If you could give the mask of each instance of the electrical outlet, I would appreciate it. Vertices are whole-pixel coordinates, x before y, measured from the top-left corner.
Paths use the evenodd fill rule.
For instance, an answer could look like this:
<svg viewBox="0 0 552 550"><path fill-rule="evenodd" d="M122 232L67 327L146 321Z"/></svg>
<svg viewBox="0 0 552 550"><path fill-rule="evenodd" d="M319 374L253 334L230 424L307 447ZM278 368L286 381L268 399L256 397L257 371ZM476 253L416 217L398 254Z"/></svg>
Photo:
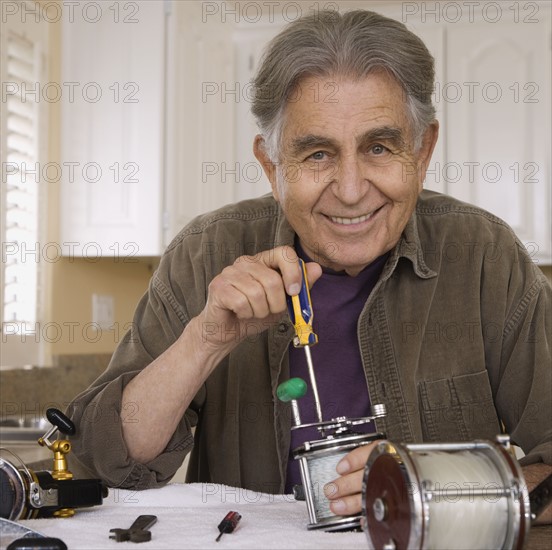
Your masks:
<svg viewBox="0 0 552 550"><path fill-rule="evenodd" d="M98 325L101 330L111 330L114 324L114 297L110 295L92 294L92 322Z"/></svg>

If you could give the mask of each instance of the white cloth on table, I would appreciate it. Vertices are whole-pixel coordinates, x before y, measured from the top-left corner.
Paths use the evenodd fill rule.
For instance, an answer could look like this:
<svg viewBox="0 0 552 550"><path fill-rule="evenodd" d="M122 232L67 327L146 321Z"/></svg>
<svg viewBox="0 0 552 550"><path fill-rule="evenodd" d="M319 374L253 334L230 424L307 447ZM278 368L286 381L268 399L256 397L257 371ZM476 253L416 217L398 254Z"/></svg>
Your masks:
<svg viewBox="0 0 552 550"><path fill-rule="evenodd" d="M25 520L20 523L45 535L62 539L70 550L123 549L136 544L131 542L117 542L108 538L110 528L128 528L139 514L157 515L157 523L151 527L152 541L138 544L140 549L197 549L214 548L221 550L228 548L303 549L367 548L366 534L359 532L328 533L320 530L307 531L308 516L306 502L296 502L291 495L271 495L209 483L190 484L170 484L160 489L137 491L110 489L109 495L101 506L77 510L74 517L66 519L47 519ZM215 540L219 533L217 526L230 510L240 512L242 518L233 534L224 534L218 544Z"/></svg>

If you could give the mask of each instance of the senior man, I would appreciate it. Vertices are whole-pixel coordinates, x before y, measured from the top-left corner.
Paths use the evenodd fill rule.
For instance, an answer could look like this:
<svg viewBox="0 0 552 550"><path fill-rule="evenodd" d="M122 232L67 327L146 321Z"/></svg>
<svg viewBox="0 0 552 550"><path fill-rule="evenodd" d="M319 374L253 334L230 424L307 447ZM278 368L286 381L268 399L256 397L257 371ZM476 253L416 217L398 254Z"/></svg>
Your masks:
<svg viewBox="0 0 552 550"><path fill-rule="evenodd" d="M286 311L286 296L298 294L301 278L297 257L306 259L319 342L312 350L322 408L328 416L364 416L371 413L370 403L386 403L388 415L376 426L394 441L450 441L490 438L505 430L525 452L524 468L530 483L543 478L552 462L550 395L550 286L506 224L488 212L421 188L438 133L431 97L434 74L432 58L422 41L398 22L365 10L341 14L334 12L305 17L289 25L269 45L256 78L253 108L260 130L253 148L271 183L272 195L238 203L198 217L180 232L165 253L145 295L137 307L132 328L117 349L106 372L71 404L70 412L79 427L73 450L83 463L112 486L143 489L167 483L191 450L187 481L220 483L268 492L286 492L300 478L289 450L302 443L295 431L292 438L289 406L276 399L276 386L293 376L306 376L304 355L292 346L293 329ZM356 513L360 508L360 479L370 446L352 451L338 466L330 496L335 514ZM467 252L450 262L443 250L454 243ZM308 397L301 410L304 421L316 420ZM458 338L443 338L438 327L457 326ZM489 242L494 245L492 259L485 255Z"/></svg>

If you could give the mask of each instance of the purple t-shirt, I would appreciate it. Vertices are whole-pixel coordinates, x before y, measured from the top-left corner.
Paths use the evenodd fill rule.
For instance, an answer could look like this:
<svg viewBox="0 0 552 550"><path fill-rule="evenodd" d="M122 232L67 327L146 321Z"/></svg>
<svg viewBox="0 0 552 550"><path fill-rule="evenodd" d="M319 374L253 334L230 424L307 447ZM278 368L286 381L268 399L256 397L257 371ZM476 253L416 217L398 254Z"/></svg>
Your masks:
<svg viewBox="0 0 552 550"><path fill-rule="evenodd" d="M323 417L324 421L340 416L353 418L371 415L370 401L357 338L357 322L363 307L378 279L388 256L388 252L368 266L355 277L324 268L321 278L315 283L310 292L313 310L313 330L318 336L318 344L310 347ZM291 345L289 351L290 377L301 377L308 385L307 393L298 403L302 424L317 422L314 400L304 350ZM291 493L294 484L301 484L299 462L292 457L292 450L302 445L305 441L318 440L321 436L316 428L292 430L286 482L286 493ZM369 433L374 431L375 426L371 423L356 427L355 431ZM296 246L298 255L307 262L311 261L300 247Z"/></svg>

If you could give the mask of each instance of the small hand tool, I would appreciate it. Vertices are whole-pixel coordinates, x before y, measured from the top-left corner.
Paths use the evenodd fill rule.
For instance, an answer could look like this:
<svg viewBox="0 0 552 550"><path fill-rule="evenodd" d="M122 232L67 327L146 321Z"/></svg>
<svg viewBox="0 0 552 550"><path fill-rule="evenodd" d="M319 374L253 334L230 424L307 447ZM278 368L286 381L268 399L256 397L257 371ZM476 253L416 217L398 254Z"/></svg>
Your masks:
<svg viewBox="0 0 552 550"><path fill-rule="evenodd" d="M114 539L118 542L129 541L137 543L150 541L152 536L149 528L156 523L157 517L153 515L140 515L128 529L124 529L118 528L110 529L110 533L114 533L108 538Z"/></svg>
<svg viewBox="0 0 552 550"><path fill-rule="evenodd" d="M294 347L302 347L305 352L310 381L313 392L317 418L317 422L322 422L322 414L310 349L310 346L318 343L318 337L313 331L312 325L313 319L313 311L307 277L305 262L299 258L299 264L301 268L302 278L301 289L298 295L287 297L289 314L292 322L295 328L296 334L293 341Z"/></svg>
<svg viewBox="0 0 552 550"><path fill-rule="evenodd" d="M224 533L232 533L235 529L241 518L241 516L238 512L230 511L224 518L218 526L219 534L215 541L218 542Z"/></svg>

